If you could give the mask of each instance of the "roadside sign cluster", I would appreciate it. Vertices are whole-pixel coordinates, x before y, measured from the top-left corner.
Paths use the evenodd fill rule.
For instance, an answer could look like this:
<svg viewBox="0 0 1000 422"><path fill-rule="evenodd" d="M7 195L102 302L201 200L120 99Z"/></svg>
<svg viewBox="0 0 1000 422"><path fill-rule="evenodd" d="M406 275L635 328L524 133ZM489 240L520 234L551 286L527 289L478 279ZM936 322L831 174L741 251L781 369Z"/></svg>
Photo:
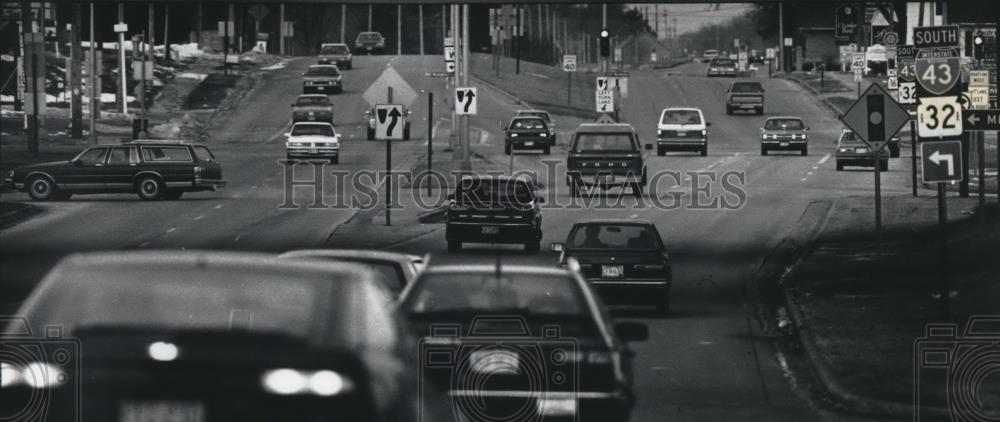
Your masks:
<svg viewBox="0 0 1000 422"><path fill-rule="evenodd" d="M960 137L964 131L963 104L969 107L973 101L962 93L962 70L959 52L960 33L959 26L924 27L915 28L913 37L915 50L913 70L917 85L916 97L917 107L917 134L920 139L922 178L925 183L939 183L962 180L964 174L961 142Z"/></svg>
<svg viewBox="0 0 1000 422"><path fill-rule="evenodd" d="M444 57L446 72L451 73L455 73L455 66L456 52L454 42L454 38L450 37L446 37L444 40Z"/></svg>

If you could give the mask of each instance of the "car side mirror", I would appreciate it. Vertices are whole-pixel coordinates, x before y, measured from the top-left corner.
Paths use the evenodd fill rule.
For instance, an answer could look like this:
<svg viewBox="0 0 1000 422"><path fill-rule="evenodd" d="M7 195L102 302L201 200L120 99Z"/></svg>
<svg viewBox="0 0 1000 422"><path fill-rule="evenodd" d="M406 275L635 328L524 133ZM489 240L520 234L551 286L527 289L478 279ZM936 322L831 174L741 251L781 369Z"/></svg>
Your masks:
<svg viewBox="0 0 1000 422"><path fill-rule="evenodd" d="M286 137L290 137L291 133L289 132L285 132L287 133L284 133L285 138Z"/></svg>
<svg viewBox="0 0 1000 422"><path fill-rule="evenodd" d="M565 245L566 244L562 243L555 242L551 244L550 248L552 251L559 252L563 252L565 249Z"/></svg>
<svg viewBox="0 0 1000 422"><path fill-rule="evenodd" d="M293 103L289 105L292 107L293 107L296 105Z"/></svg>
<svg viewBox="0 0 1000 422"><path fill-rule="evenodd" d="M809 131L811 130L810 127L806 126L804 129L805 131Z"/></svg>
<svg viewBox="0 0 1000 422"><path fill-rule="evenodd" d="M544 197L540 196L539 196L535 198L535 201L539 204L544 204L546 201Z"/></svg>
<svg viewBox="0 0 1000 422"><path fill-rule="evenodd" d="M615 330L617 333L619 338L624 342L636 342L648 340L649 336L648 328L645 324L633 322L620 322L615 325Z"/></svg>
<svg viewBox="0 0 1000 422"><path fill-rule="evenodd" d="M706 127L708 127L712 126L712 123L710 122L706 122Z"/></svg>
<svg viewBox="0 0 1000 422"><path fill-rule="evenodd" d="M72 160L70 161L73 165L78 166L82 166L82 161L78 160Z"/></svg>
<svg viewBox="0 0 1000 422"><path fill-rule="evenodd" d="M651 150L653 149L653 145L648 143L646 144L644 144L645 151L646 150Z"/></svg>

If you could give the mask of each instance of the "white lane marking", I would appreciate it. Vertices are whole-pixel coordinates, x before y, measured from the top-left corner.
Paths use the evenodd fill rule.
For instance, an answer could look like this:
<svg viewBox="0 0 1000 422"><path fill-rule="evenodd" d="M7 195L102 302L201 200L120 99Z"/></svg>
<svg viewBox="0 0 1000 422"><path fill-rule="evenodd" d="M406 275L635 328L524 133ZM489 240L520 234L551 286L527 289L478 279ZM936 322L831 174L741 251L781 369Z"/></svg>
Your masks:
<svg viewBox="0 0 1000 422"><path fill-rule="evenodd" d="M200 215L193 218L194 221L195 219L195 221L203 219L206 216L202 215Z"/></svg>
<svg viewBox="0 0 1000 422"><path fill-rule="evenodd" d="M831 154L827 153L829 154L825 154L817 163L819 165L821 165L828 161L831 157Z"/></svg>
<svg viewBox="0 0 1000 422"><path fill-rule="evenodd" d="M813 171L814 170L817 170L818 168L818 166L812 166Z"/></svg>
<svg viewBox="0 0 1000 422"><path fill-rule="evenodd" d="M223 206L223 204L218 204L214 206L213 209L221 209Z"/></svg>
<svg viewBox="0 0 1000 422"><path fill-rule="evenodd" d="M802 178L801 181L803 182L807 181L807 178Z"/></svg>
<svg viewBox="0 0 1000 422"><path fill-rule="evenodd" d="M525 72L526 74L540 78L547 79L551 79L551 78L545 75L529 72Z"/></svg>
<svg viewBox="0 0 1000 422"><path fill-rule="evenodd" d="M149 245L151 243L148 241L144 241L138 246L141 247L145 247Z"/></svg>
<svg viewBox="0 0 1000 422"><path fill-rule="evenodd" d="M631 219L639 218L638 217L639 215L637 214L633 214L628 217Z"/></svg>
<svg viewBox="0 0 1000 422"><path fill-rule="evenodd" d="M242 235L240 233L239 235L235 236L234 241L239 241Z"/></svg>
<svg viewBox="0 0 1000 422"><path fill-rule="evenodd" d="M288 132L289 128L290 128L290 124L286 124L286 125L282 127L279 131L275 133L266 140L265 143L270 143L277 139L277 138L285 136L284 135L284 133Z"/></svg>
<svg viewBox="0 0 1000 422"><path fill-rule="evenodd" d="M166 230L166 233L171 233L175 231L176 231L176 227L171 227Z"/></svg>
<svg viewBox="0 0 1000 422"><path fill-rule="evenodd" d="M659 366L653 366L649 368L654 371L661 371L668 370L668 368L667 367Z"/></svg>
<svg viewBox="0 0 1000 422"><path fill-rule="evenodd" d="M713 345L714 343L710 341L709 341L701 340L703 341L698 341L698 344L701 345Z"/></svg>
<svg viewBox="0 0 1000 422"><path fill-rule="evenodd" d="M253 190L258 188L258 186L256 185L252 185L250 188L250 190Z"/></svg>
<svg viewBox="0 0 1000 422"><path fill-rule="evenodd" d="M815 173L811 171L806 173L808 174L806 175L812 175Z"/></svg>

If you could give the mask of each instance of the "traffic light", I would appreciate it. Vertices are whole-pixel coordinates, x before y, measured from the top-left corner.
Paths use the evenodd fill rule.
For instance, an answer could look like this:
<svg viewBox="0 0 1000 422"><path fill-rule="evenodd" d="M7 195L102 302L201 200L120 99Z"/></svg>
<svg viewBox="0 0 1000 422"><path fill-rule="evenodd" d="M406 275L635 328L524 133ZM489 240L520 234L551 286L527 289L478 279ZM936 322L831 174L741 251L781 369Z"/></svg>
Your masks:
<svg viewBox="0 0 1000 422"><path fill-rule="evenodd" d="M973 60L981 60L984 56L984 36L981 34L976 34L973 38Z"/></svg>
<svg viewBox="0 0 1000 422"><path fill-rule="evenodd" d="M610 49L610 43L609 32L605 29L603 29L600 34L600 57L607 58L611 56Z"/></svg>

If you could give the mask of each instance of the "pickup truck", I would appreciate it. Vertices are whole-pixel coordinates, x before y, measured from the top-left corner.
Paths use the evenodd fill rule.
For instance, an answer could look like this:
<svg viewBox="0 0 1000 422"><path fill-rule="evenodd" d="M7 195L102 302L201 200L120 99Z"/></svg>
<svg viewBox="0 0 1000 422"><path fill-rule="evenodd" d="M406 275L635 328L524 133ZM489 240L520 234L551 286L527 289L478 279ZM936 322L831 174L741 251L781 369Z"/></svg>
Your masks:
<svg viewBox="0 0 1000 422"><path fill-rule="evenodd" d="M732 114L738 110L748 110L752 111L761 116L764 112L765 90L759 82L751 81L738 81L732 83L727 90L726 109L726 114Z"/></svg>
<svg viewBox="0 0 1000 422"><path fill-rule="evenodd" d="M618 123L610 124L586 123L578 126L573 136L567 160L567 183L572 197L577 197L586 190L594 188L608 189L614 187L629 188L635 197L641 196L647 183L646 167L644 163L643 150L652 150L652 144L641 145L636 129L628 124Z"/></svg>

